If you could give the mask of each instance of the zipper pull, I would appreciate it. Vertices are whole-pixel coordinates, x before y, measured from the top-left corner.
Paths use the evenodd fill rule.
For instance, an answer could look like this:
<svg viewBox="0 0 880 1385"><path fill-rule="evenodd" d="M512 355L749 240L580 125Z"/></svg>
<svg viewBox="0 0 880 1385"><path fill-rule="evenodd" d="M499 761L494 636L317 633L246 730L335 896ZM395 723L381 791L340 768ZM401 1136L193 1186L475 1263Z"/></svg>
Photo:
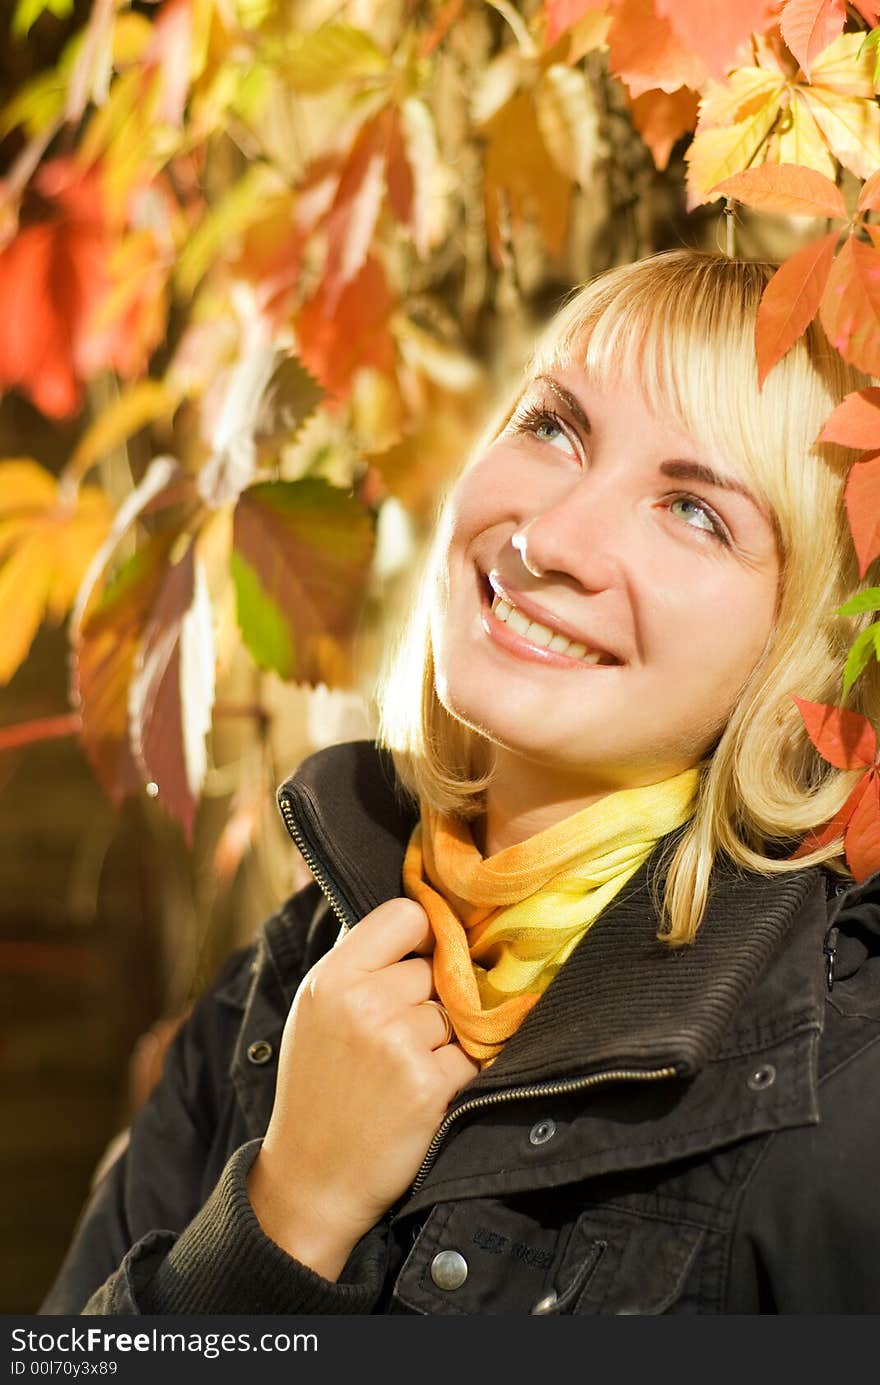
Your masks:
<svg viewBox="0 0 880 1385"><path fill-rule="evenodd" d="M826 959L826 981L828 993L832 992L834 981L834 970L839 931L835 925L828 930L823 943L823 953Z"/></svg>

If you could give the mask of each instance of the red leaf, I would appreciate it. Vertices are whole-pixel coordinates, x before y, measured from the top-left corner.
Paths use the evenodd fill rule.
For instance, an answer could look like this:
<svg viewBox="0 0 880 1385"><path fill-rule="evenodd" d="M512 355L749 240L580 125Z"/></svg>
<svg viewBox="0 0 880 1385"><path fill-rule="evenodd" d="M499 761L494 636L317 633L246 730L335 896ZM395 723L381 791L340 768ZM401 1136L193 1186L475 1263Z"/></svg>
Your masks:
<svg viewBox="0 0 880 1385"><path fill-rule="evenodd" d="M168 570L140 644L129 694L130 725L133 751L147 778L158 783L159 799L172 817L182 824L187 841L192 842L195 814L207 765L205 738L210 725L214 694L214 655L210 601L203 572L195 559L195 545L191 543L182 559Z"/></svg>
<svg viewBox="0 0 880 1385"><path fill-rule="evenodd" d="M871 375L880 374L880 252L851 236L834 262L820 308L822 324L832 344L846 360Z"/></svg>
<svg viewBox="0 0 880 1385"><path fill-rule="evenodd" d="M711 190L712 196L721 193L734 198L755 209L779 214L829 217L845 219L848 213L841 192L833 182L818 171L796 164L763 164L757 167L744 170L725 179Z"/></svg>
<svg viewBox="0 0 880 1385"><path fill-rule="evenodd" d="M880 4L876 3L876 0L853 0L854 6L870 26L875 26L880 18Z"/></svg>
<svg viewBox="0 0 880 1385"><path fill-rule="evenodd" d="M392 373L395 361L395 345L387 325L396 304L389 291L384 272L376 260L369 259L355 279L345 286L333 309L329 308L327 291L323 283L295 318L299 359L328 392L342 398L350 393L354 373L360 367L371 366L383 373Z"/></svg>
<svg viewBox="0 0 880 1385"><path fill-rule="evenodd" d="M798 707L811 741L822 757L836 768L849 770L873 764L877 753L877 740L873 728L864 715L851 710L808 701L795 695L793 699Z"/></svg>
<svg viewBox="0 0 880 1385"><path fill-rule="evenodd" d="M850 468L844 498L854 544L859 561L860 575L863 579L870 564L880 553L880 455L868 455Z"/></svg>
<svg viewBox="0 0 880 1385"><path fill-rule="evenodd" d="M804 332L819 308L831 268L838 237L838 232L832 232L801 249L784 262L776 272L764 291L756 319L756 348L759 371L759 386L763 385L770 371Z"/></svg>
<svg viewBox="0 0 880 1385"><path fill-rule="evenodd" d="M714 76L721 77L734 65L739 47L748 40L752 32L763 32L768 16L769 0L704 0L655 0L656 14L668 21L674 33L683 44L700 57Z"/></svg>
<svg viewBox="0 0 880 1385"><path fill-rule="evenodd" d="M546 44L551 46L570 28L581 20L587 13L604 7L604 0L545 0L544 8L546 20Z"/></svg>
<svg viewBox="0 0 880 1385"><path fill-rule="evenodd" d="M809 854L845 835L847 827L866 789L867 775L862 775L840 809L824 827L809 832L801 844L792 854L790 859L794 860Z"/></svg>
<svg viewBox="0 0 880 1385"><path fill-rule="evenodd" d="M880 388L869 387L862 390L851 392L835 409L829 417L816 441L834 443L860 450L880 449Z"/></svg>
<svg viewBox="0 0 880 1385"><path fill-rule="evenodd" d="M646 91L629 103L634 124L651 152L656 168L661 171L666 168L673 147L681 136L695 128L698 112L698 94L687 87L681 87L670 94L658 89Z"/></svg>
<svg viewBox="0 0 880 1385"><path fill-rule="evenodd" d="M862 881L880 868L880 774L874 769L868 771L864 777L863 791L856 804L845 833L845 851L847 863L856 881Z"/></svg>
<svg viewBox="0 0 880 1385"><path fill-rule="evenodd" d="M845 0L788 0L781 13L781 29L784 40L808 78L812 61L842 32L846 17Z"/></svg>
<svg viewBox="0 0 880 1385"><path fill-rule="evenodd" d="M867 179L860 192L857 202L857 211L862 212L869 210L880 210L880 169Z"/></svg>

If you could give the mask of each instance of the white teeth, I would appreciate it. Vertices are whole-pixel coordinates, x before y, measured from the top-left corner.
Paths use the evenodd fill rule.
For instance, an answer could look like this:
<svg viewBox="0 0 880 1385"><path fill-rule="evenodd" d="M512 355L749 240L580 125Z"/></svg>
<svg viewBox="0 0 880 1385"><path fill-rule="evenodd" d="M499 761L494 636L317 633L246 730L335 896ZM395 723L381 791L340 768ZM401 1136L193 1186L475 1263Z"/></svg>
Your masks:
<svg viewBox="0 0 880 1385"><path fill-rule="evenodd" d="M538 622L530 622L526 616L516 608L496 595L493 600L492 609L495 616L516 632L527 637L532 643L555 652L564 653L583 662L593 665L600 663L602 655L596 651L588 651L587 646L581 642L570 640L565 636Z"/></svg>

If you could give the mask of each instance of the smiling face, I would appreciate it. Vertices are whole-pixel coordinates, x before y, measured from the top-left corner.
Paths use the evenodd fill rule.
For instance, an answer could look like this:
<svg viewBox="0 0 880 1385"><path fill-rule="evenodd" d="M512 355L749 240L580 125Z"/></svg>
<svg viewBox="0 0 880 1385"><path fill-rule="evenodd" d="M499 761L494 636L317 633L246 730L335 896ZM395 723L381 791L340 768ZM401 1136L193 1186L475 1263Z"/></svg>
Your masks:
<svg viewBox="0 0 880 1385"><path fill-rule="evenodd" d="M532 382L505 430L461 476L451 499L431 629L437 695L447 710L497 746L499 775L531 776L536 792L586 801L600 793L660 781L697 763L711 750L770 636L777 600L781 562L773 522L730 457L706 454L677 424L658 415L633 385L595 381L580 366L563 366Z"/></svg>

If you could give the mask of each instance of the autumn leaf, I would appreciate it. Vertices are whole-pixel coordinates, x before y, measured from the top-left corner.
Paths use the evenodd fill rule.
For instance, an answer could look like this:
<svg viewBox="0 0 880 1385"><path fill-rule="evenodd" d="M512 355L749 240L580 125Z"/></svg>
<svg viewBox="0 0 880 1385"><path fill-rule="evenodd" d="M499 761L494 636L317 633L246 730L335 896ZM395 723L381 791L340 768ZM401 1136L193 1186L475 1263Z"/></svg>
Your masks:
<svg viewBox="0 0 880 1385"><path fill-rule="evenodd" d="M684 155L688 168L689 208L719 194L713 192L723 180L748 167L765 147L769 136L779 116L782 85L780 80L773 96L743 118L726 127L701 130L699 124L694 138Z"/></svg>
<svg viewBox="0 0 880 1385"><path fill-rule="evenodd" d="M846 242L833 264L819 310L822 324L831 343L845 359L869 375L880 375L880 251L851 236Z"/></svg>
<svg viewBox="0 0 880 1385"><path fill-rule="evenodd" d="M788 0L781 11L780 24L783 38L809 79L812 62L842 32L846 17L845 0Z"/></svg>
<svg viewBox="0 0 880 1385"><path fill-rule="evenodd" d="M659 89L646 91L629 103L634 124L651 153L656 167L660 172L666 168L673 148L681 137L695 128L698 112L698 94L689 88L683 86L670 94Z"/></svg>
<svg viewBox="0 0 880 1385"><path fill-rule="evenodd" d="M859 634L850 649L845 666L842 688L842 696L846 698L852 686L873 659L880 661L880 622L874 622Z"/></svg>
<svg viewBox="0 0 880 1385"><path fill-rule="evenodd" d="M255 485L241 495L235 511L232 567L242 638L258 666L272 669L285 678L332 685L339 644L350 637L361 606L373 548L373 522L365 510L345 492L322 481L307 479L294 482L275 482Z"/></svg>
<svg viewBox="0 0 880 1385"><path fill-rule="evenodd" d="M533 220L537 222L547 249L554 256L561 255L567 234L571 191L570 179L558 170L550 158L538 127L531 93L524 90L519 92L485 123L483 131L486 140L485 163L485 191L488 239L497 263L503 258L505 239L503 228L507 214L514 220Z"/></svg>
<svg viewBox="0 0 880 1385"><path fill-rule="evenodd" d="M281 68L295 89L300 92L314 94L321 93L343 82L377 80L389 71L389 58L367 31L342 23L328 23L310 32L294 31L287 37L278 57Z"/></svg>
<svg viewBox="0 0 880 1385"><path fill-rule="evenodd" d="M767 22L769 6L768 0L738 0L734 5L728 0L653 0L657 17L667 20L673 32L683 45L703 61L711 74L719 76L735 64L738 51L754 32L762 32Z"/></svg>
<svg viewBox="0 0 880 1385"><path fill-rule="evenodd" d="M81 743L95 774L110 799L117 805L143 786L143 772L135 760L129 736L129 692L139 644L166 573L168 560L176 535L167 532L154 536L125 563L110 584L91 600L75 634L73 649L71 699L81 714Z"/></svg>
<svg viewBox="0 0 880 1385"><path fill-rule="evenodd" d="M877 757L877 739L873 728L864 715L850 710L813 702L794 696L810 740L823 759L838 769L849 770L872 765Z"/></svg>
<svg viewBox="0 0 880 1385"><path fill-rule="evenodd" d="M361 271L369 252L385 192L386 160L393 122L393 112L387 109L376 118L367 122L361 129L345 162L332 206L324 224L328 250L324 272L323 287L327 311L332 313L343 289Z"/></svg>
<svg viewBox="0 0 880 1385"><path fill-rule="evenodd" d="M211 455L200 469L197 481L198 492L208 505L215 508L234 500L254 479L261 449L292 440L299 428L323 397L323 390L300 363L273 347L265 347L251 352L219 376L216 388L205 399L207 416L215 393L219 406L210 431Z"/></svg>
<svg viewBox="0 0 880 1385"><path fill-rule="evenodd" d="M101 490L86 486L67 504L60 500L56 479L36 462L26 458L0 462L0 658L0 683L8 682L27 655L38 628L45 618L58 622L68 613L85 570L106 536L111 520L111 506Z"/></svg>
<svg viewBox="0 0 880 1385"><path fill-rule="evenodd" d="M609 54L609 70L624 81L633 99L654 88L670 93L683 86L700 89L709 75L702 59L677 36L667 18L658 14L653 0L617 0L608 34Z"/></svg>
<svg viewBox="0 0 880 1385"><path fill-rule="evenodd" d="M64 475L65 484L69 485L78 482L99 460L115 450L145 426L173 414L177 400L162 382L152 380L144 380L123 391L86 429L66 464Z"/></svg>
<svg viewBox="0 0 880 1385"><path fill-rule="evenodd" d="M190 542L182 558L167 569L137 648L128 699L130 733L133 752L145 779L157 783L159 800L171 816L182 825L187 842L191 844L196 810L207 766L206 736L210 727L214 696L215 655L211 606L206 579L194 543Z"/></svg>
<svg viewBox="0 0 880 1385"><path fill-rule="evenodd" d="M582 187L589 186L596 163L606 148L600 130L599 114L592 96L592 91L581 69L573 69L563 64L551 64L543 73L534 90L534 105L535 117L543 142L555 165L568 179Z"/></svg>
<svg viewBox="0 0 880 1385"><path fill-rule="evenodd" d="M857 201L857 212L861 213L867 210L880 210L880 169L867 179L860 191Z"/></svg>
<svg viewBox="0 0 880 1385"><path fill-rule="evenodd" d="M756 319L755 336L760 388L770 371L804 332L819 309L831 269L839 233L832 232L804 247L786 260L776 271L763 293Z"/></svg>
<svg viewBox="0 0 880 1385"><path fill-rule="evenodd" d="M880 772L875 768L864 775L864 788L853 809L845 835L845 850L847 862L856 881L862 881L880 869Z"/></svg>
<svg viewBox="0 0 880 1385"><path fill-rule="evenodd" d="M358 368L369 366L388 374L394 369L395 348L388 324L395 306L383 269L375 258L369 258L355 279L345 286L333 311L329 309L326 289L323 282L294 318L299 360L329 394L344 398L350 393L353 377Z"/></svg>
<svg viewBox="0 0 880 1385"><path fill-rule="evenodd" d="M844 497L850 528L859 562L860 577L864 577L870 564L880 555L880 454L869 454L868 458L859 460L849 470Z"/></svg>
<svg viewBox="0 0 880 1385"><path fill-rule="evenodd" d="M549 47L553 46L561 36L591 12L605 8L604 0L544 0L544 10L546 22L546 42Z"/></svg>
<svg viewBox="0 0 880 1385"><path fill-rule="evenodd" d="M786 215L813 216L845 219L847 215L846 205L839 189L830 179L810 168L792 164L766 165L744 170L726 179L712 189L713 193L732 197L753 209Z"/></svg>
<svg viewBox="0 0 880 1385"><path fill-rule="evenodd" d="M868 387L849 393L827 419L817 441L833 443L861 450L880 449L880 387Z"/></svg>

